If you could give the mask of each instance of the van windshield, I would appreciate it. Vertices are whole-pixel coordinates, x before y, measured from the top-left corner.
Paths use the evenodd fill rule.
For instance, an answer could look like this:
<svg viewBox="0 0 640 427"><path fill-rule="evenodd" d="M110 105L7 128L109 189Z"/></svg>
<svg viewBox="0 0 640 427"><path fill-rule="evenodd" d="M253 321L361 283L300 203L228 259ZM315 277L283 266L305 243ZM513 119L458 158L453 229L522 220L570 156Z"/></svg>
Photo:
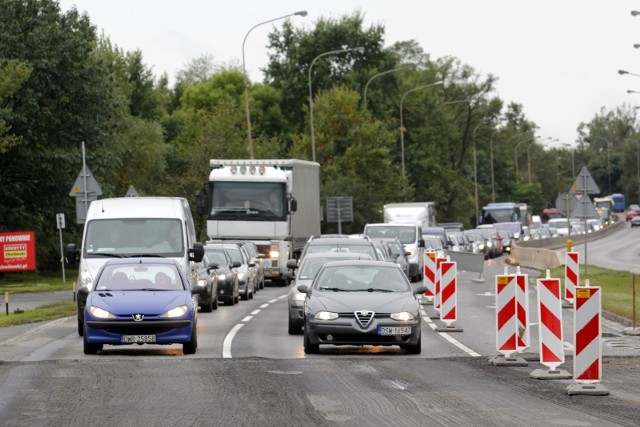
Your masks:
<svg viewBox="0 0 640 427"><path fill-rule="evenodd" d="M410 244L416 242L416 227L411 225L405 226L396 225L392 226L384 226L374 226L366 227L365 235L371 238L398 238L402 244Z"/></svg>
<svg viewBox="0 0 640 427"><path fill-rule="evenodd" d="M158 218L148 219L140 218L128 219L103 219L89 221L86 225L85 241L83 246L84 256L88 258L96 258L108 256L136 256L153 255L165 257L181 257L185 252L184 235L180 219L166 219Z"/></svg>

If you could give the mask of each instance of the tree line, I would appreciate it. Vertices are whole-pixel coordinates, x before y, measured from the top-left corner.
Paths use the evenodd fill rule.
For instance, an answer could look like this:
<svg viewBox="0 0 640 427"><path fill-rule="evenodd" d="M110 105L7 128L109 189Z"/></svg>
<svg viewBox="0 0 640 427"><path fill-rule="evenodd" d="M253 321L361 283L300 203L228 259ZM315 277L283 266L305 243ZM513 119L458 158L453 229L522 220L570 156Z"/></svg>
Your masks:
<svg viewBox="0 0 640 427"><path fill-rule="evenodd" d="M495 92L496 76L480 74L454 57L433 58L414 40L386 43L383 25L365 26L360 12L338 18L320 18L311 29L300 29L287 20L268 35L269 59L262 82L248 82L254 158L315 158L321 165L321 203L331 196L353 196L354 222L342 225L344 233L359 233L367 222L381 221L384 203L408 201L436 201L439 222L460 221L470 228L476 225L476 208L492 201L525 201L536 211L553 204L559 192L567 191L581 167L587 165L603 193L624 192L631 201L640 196L640 162L635 109L627 106L605 111L578 127L578 146L546 145L536 137L537 125L526 117L522 104L504 102ZM85 142L88 165L103 190L103 197L123 196L132 184L142 196L185 196L195 208L195 193L206 188L209 158L250 158L244 96L245 76L238 65L217 63L209 55L195 58L176 74L173 86L166 75L155 76L140 51L125 52L99 33L88 16L73 9L63 13L55 0L0 0L0 227L1 231L36 230L39 269L59 266L59 246L54 214L66 213L65 241L78 241L83 228L75 224L75 202L68 194L81 167L81 143ZM312 64L311 83L314 129L313 142L310 129L309 70ZM205 217L195 214L202 239L206 236ZM322 232L336 232L338 225L322 223ZM340 53L317 57L332 50Z"/></svg>

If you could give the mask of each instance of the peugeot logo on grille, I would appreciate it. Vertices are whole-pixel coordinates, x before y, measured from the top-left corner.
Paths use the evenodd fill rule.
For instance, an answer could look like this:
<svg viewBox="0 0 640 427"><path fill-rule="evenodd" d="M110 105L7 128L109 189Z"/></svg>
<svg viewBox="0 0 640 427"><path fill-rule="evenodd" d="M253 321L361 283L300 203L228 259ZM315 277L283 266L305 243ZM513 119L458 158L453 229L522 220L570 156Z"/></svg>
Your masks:
<svg viewBox="0 0 640 427"><path fill-rule="evenodd" d="M368 327L372 320L373 320L375 314L373 311L363 310L359 310L361 311L356 311L354 312L356 320L361 327L364 328Z"/></svg>
<svg viewBox="0 0 640 427"><path fill-rule="evenodd" d="M142 314L133 314L132 316L134 321L138 322L143 320L144 319L144 315Z"/></svg>

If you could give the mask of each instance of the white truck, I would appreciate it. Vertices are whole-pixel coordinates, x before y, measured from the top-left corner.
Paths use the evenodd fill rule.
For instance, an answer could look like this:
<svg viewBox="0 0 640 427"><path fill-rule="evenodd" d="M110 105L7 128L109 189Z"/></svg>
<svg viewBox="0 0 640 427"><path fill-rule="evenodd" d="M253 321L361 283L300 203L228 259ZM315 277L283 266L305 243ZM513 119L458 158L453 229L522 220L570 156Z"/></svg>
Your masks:
<svg viewBox="0 0 640 427"><path fill-rule="evenodd" d="M436 202L411 202L409 203L390 203L384 205L384 213L383 211L384 222L396 222L407 223L420 222L422 227L432 227L436 225Z"/></svg>
<svg viewBox="0 0 640 427"><path fill-rule="evenodd" d="M287 271L287 260L298 257L310 236L320 234L320 223L321 217L319 163L295 159L249 160L225 160L211 159L210 170L208 188L207 234L210 240L244 240L254 242L262 256L265 278L279 284L285 283L284 275Z"/></svg>

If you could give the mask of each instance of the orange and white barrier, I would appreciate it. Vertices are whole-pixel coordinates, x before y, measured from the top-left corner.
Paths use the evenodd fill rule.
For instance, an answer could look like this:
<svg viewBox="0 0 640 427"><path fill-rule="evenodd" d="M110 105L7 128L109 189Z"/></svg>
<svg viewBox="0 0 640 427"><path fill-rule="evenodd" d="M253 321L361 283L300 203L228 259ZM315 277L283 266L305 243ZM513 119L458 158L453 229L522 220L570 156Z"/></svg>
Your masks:
<svg viewBox="0 0 640 427"><path fill-rule="evenodd" d="M561 284L560 279L547 277L546 279L537 279L537 289L539 320L539 342L540 362L551 370L556 370L557 367L565 362L563 339L561 289Z"/></svg>
<svg viewBox="0 0 640 427"><path fill-rule="evenodd" d="M574 346L575 350L574 361L574 377L575 381L585 383L595 383L601 381L602 375L601 318L601 287L577 287L575 295L574 328Z"/></svg>
<svg viewBox="0 0 640 427"><path fill-rule="evenodd" d="M447 258L437 257L436 260L435 290L434 299L434 308L439 314L441 311L441 264L447 260Z"/></svg>
<svg viewBox="0 0 640 427"><path fill-rule="evenodd" d="M424 251L423 258L424 256L424 266L423 283L427 289L424 295L428 301L432 302L435 296L436 272L436 259L437 255L436 252Z"/></svg>
<svg viewBox="0 0 640 427"><path fill-rule="evenodd" d="M517 351L517 332L518 326L516 296L516 277L512 275L497 275L496 280L495 305L496 311L496 339L497 351L501 353L506 357Z"/></svg>
<svg viewBox="0 0 640 427"><path fill-rule="evenodd" d="M528 278L528 274L521 274L518 267L518 271L515 276L516 286L516 302L517 324L517 349L519 353L530 346L529 310Z"/></svg>
<svg viewBox="0 0 640 427"><path fill-rule="evenodd" d="M564 299L573 304L574 300L575 290L578 285L579 277L579 253L575 252L566 252L565 271L565 292Z"/></svg>
<svg viewBox="0 0 640 427"><path fill-rule="evenodd" d="M449 328L457 319L457 262L445 261L440 264L441 302L441 319Z"/></svg>

